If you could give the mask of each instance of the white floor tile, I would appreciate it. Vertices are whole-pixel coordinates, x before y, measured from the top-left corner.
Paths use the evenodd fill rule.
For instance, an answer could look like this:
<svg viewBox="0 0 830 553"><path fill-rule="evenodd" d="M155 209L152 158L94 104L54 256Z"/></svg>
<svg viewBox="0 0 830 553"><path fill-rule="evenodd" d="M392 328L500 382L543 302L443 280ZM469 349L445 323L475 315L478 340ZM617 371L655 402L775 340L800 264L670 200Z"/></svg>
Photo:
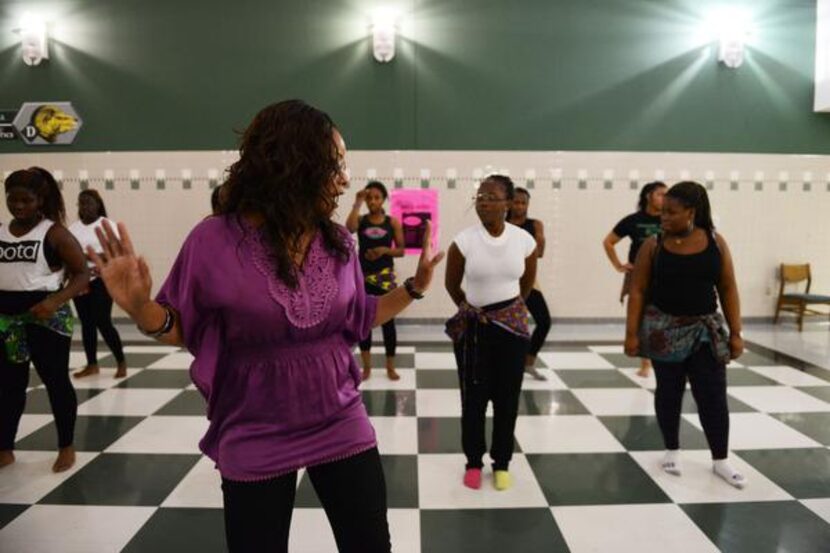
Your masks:
<svg viewBox="0 0 830 553"><path fill-rule="evenodd" d="M0 542L4 553L116 553L122 549L154 513L156 507L92 506L34 505L15 519L0 531Z"/></svg>
<svg viewBox="0 0 830 553"><path fill-rule="evenodd" d="M535 476L526 458L520 454L515 454L510 464L513 486L505 491L498 491L493 487L492 472L489 466L489 459L485 457L485 467L483 471L482 486L480 490L473 490L464 486L462 482L465 464L465 456L458 454L427 454L418 456L419 505L421 509L476 509L526 507L547 507L547 502Z"/></svg>
<svg viewBox="0 0 830 553"><path fill-rule="evenodd" d="M400 375L400 380L394 381L390 380L385 369L373 369L371 376L368 380L363 381L360 386L360 390L414 390L416 387L416 371L413 369L400 369L396 372Z"/></svg>
<svg viewBox="0 0 830 553"><path fill-rule="evenodd" d="M654 415L654 395L645 389L637 388L584 388L582 389L571 389L572 393L579 399L592 414L599 415Z"/></svg>
<svg viewBox="0 0 830 553"><path fill-rule="evenodd" d="M748 485L742 490L733 487L712 472L711 453L707 450L683 450L680 455L682 476L676 476L665 473L660 466L664 451L652 451L630 452L632 457L675 503L715 503L792 500L791 496L736 455L729 455L730 463L748 479Z"/></svg>
<svg viewBox="0 0 830 553"><path fill-rule="evenodd" d="M174 353L180 351L181 347L163 345L157 344L152 342L146 345L141 345L125 346L124 350L126 354L132 353L141 354L146 353L157 354Z"/></svg>
<svg viewBox="0 0 830 553"><path fill-rule="evenodd" d="M815 513L829 524L830 524L830 498L825 498L819 499L802 500L801 503Z"/></svg>
<svg viewBox="0 0 830 553"><path fill-rule="evenodd" d="M415 369L449 369L456 370L457 366L454 354L450 352L417 352L415 355Z"/></svg>
<svg viewBox="0 0 830 553"><path fill-rule="evenodd" d="M177 352L169 354L155 362L147 366L148 369L189 369L194 359L194 358L189 352Z"/></svg>
<svg viewBox="0 0 830 553"><path fill-rule="evenodd" d="M450 389L419 389L416 393L416 412L418 417L461 417L461 400L459 391ZM487 416L492 416L492 403L488 403Z"/></svg>
<svg viewBox="0 0 830 553"><path fill-rule="evenodd" d="M563 390L567 389L567 386L556 373L551 370L540 367L539 371L548 379L544 381L537 380L530 375L525 373L522 384L522 390Z"/></svg>
<svg viewBox="0 0 830 553"><path fill-rule="evenodd" d="M23 414L20 420L16 436L16 440L19 440L45 426L54 420L52 415L42 414Z"/></svg>
<svg viewBox="0 0 830 553"><path fill-rule="evenodd" d="M729 447L733 450L762 449L804 448L821 447L817 442L780 421L764 413L732 413L730 417ZM684 414L684 418L697 428L703 429L697 414Z"/></svg>
<svg viewBox="0 0 830 553"><path fill-rule="evenodd" d="M649 371L649 375L645 378L637 375L638 368L622 368L624 369L619 369L621 373L642 388L652 390L656 389L656 378L653 370Z"/></svg>
<svg viewBox="0 0 830 553"><path fill-rule="evenodd" d="M295 508L292 515L288 551L301 551L305 553L330 553L337 550L331 527L323 509L305 509Z"/></svg>
<svg viewBox="0 0 830 553"><path fill-rule="evenodd" d="M718 549L703 532L676 504L637 504L633 505L615 505L556 507L551 509L558 526L564 537L571 553L586 553L624 551L640 553L717 553Z"/></svg>
<svg viewBox="0 0 830 553"><path fill-rule="evenodd" d="M739 387L729 387L729 394L756 409L763 412L772 413L805 412L830 412L830 404L799 390L785 386L751 386Z"/></svg>
<svg viewBox="0 0 830 553"><path fill-rule="evenodd" d="M413 346L402 346L398 345L396 348L396 354L412 354L416 353L416 348ZM372 343L372 353L382 353L384 347L382 343ZM353 347L353 354L360 354L360 350L358 346Z"/></svg>
<svg viewBox="0 0 830 553"><path fill-rule="evenodd" d="M131 389L118 388L107 390L78 406L78 415L122 415L147 416L152 414L179 394L181 390L171 389Z"/></svg>
<svg viewBox="0 0 830 553"><path fill-rule="evenodd" d="M536 417L518 417L515 435L523 453L623 452L624 448L596 417L589 415L570 415L566 416Z"/></svg>
<svg viewBox="0 0 830 553"><path fill-rule="evenodd" d="M223 498L221 488L221 475L214 465L213 461L203 456L164 501L161 507L200 508L223 508Z"/></svg>
<svg viewBox="0 0 830 553"><path fill-rule="evenodd" d="M398 454L418 454L418 446L417 419L413 417L369 417L376 433L380 453L385 455Z"/></svg>
<svg viewBox="0 0 830 553"><path fill-rule="evenodd" d="M830 382L821 379L794 368L786 366L757 366L748 368L752 371L772 379L782 384L792 386L830 386Z"/></svg>
<svg viewBox="0 0 830 553"><path fill-rule="evenodd" d="M420 514L418 509L389 509L388 514L388 519L390 530L392 549L395 553L421 553L421 541Z"/></svg>
<svg viewBox="0 0 830 553"><path fill-rule="evenodd" d="M152 416L145 419L125 434L104 451L108 453L145 453L176 454L199 453L198 443L208 429L208 420L202 416Z"/></svg>
<svg viewBox="0 0 830 553"><path fill-rule="evenodd" d="M589 346L588 349L593 352L599 354L603 353L610 354L624 354L624 347L621 345L602 345L600 346Z"/></svg>
<svg viewBox="0 0 830 553"><path fill-rule="evenodd" d="M612 364L596 353L590 352L543 352L538 355L546 364L549 369L611 369L615 368Z"/></svg>
<svg viewBox="0 0 830 553"><path fill-rule="evenodd" d="M52 473L52 467L57 455L57 451L32 451L18 450L14 452L16 460L12 465L4 467L0 473L0 498L3 503L14 503L23 504L36 503L59 485L77 472L98 455L98 452L76 452L76 464L70 469L61 473ZM2 545L2 538L0 533L0 545ZM0 546L0 550L6 552L4 548Z"/></svg>
<svg viewBox="0 0 830 553"><path fill-rule="evenodd" d="M77 368L83 368L86 364L86 357L85 353L81 352L72 351L70 354L69 364L70 370Z"/></svg>

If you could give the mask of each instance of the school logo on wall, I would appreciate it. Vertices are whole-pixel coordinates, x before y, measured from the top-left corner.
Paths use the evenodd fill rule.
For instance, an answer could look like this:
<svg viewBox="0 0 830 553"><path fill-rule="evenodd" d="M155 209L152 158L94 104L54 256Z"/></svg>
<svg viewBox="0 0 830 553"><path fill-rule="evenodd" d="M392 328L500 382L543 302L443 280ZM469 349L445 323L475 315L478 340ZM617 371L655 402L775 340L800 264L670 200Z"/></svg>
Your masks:
<svg viewBox="0 0 830 553"><path fill-rule="evenodd" d="M72 144L82 125L81 119L70 102L26 102L20 109L15 117L13 125L22 140L29 145L63 145Z"/></svg>

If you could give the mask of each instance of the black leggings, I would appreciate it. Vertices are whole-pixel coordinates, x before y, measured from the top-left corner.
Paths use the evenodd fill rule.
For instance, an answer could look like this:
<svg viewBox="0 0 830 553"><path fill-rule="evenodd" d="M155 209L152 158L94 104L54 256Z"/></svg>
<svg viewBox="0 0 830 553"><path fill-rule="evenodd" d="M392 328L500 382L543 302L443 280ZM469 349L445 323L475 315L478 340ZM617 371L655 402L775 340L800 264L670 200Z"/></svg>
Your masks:
<svg viewBox="0 0 830 553"><path fill-rule="evenodd" d="M77 411L77 398L69 377L69 356L71 344L71 338L56 333L44 327L36 325L26 325L27 341L33 363L46 388L57 427L59 449L72 445ZM0 351L0 450L12 450L20 419L24 411L26 400L26 391L29 381L29 363L12 363L8 361L4 352Z"/></svg>
<svg viewBox="0 0 830 553"><path fill-rule="evenodd" d="M485 419L488 401L493 401L493 432L490 453L494 470L507 470L514 450L514 433L524 368L524 360L528 345L527 340L517 336L493 324L482 324L472 323L468 329L469 336L455 345L455 354L459 372L462 406L462 447L467 459L467 468L483 468L482 457L486 450Z"/></svg>
<svg viewBox="0 0 830 553"><path fill-rule="evenodd" d="M99 331L118 363L122 363L125 358L120 337L112 322L111 314L113 302L100 278L91 281L88 293L74 298L74 302L82 327L83 343L88 365L97 365L97 331Z"/></svg>
<svg viewBox="0 0 830 553"><path fill-rule="evenodd" d="M535 357L543 346L551 328L551 319L548 307L544 297L541 291L533 289L526 300L526 304L535 324L535 328L532 334L528 354Z"/></svg>
<svg viewBox="0 0 830 553"><path fill-rule="evenodd" d="M655 396L655 409L659 425L663 436L666 449L675 450L679 448L679 430L682 404L687 378L691 386L692 393L698 407L700 420L714 460L724 459L728 456L729 416L726 391L726 366L714 357L708 344L704 344L685 361L678 363L670 363L653 360L657 385Z"/></svg>
<svg viewBox="0 0 830 553"><path fill-rule="evenodd" d="M392 319L382 325L382 331L386 357L393 357L396 355L397 339L395 320ZM373 285L366 283L364 288L368 294L375 296L382 296L388 292ZM367 352L371 350L372 338L371 329L366 339L360 341L359 346L361 352Z"/></svg>
<svg viewBox="0 0 830 553"><path fill-rule="evenodd" d="M308 475L329 520L340 553L389 553L391 549L387 518L386 487L380 457L376 447L363 453L343 460L307 468ZM288 551L289 532L296 491L297 472L260 482L241 482L222 479L227 546L231 553L252 553L257 552L284 553Z"/></svg>

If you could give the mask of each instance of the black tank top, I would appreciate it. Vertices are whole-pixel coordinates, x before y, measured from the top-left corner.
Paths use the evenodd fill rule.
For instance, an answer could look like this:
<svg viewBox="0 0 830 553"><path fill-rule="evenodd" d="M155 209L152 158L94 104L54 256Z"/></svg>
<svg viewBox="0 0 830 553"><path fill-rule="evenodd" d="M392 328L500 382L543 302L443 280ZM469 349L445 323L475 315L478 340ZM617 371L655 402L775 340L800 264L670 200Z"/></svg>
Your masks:
<svg viewBox="0 0 830 553"><path fill-rule="evenodd" d="M707 238L707 247L701 252L694 254L676 254L667 250L660 239L652 271L650 292L652 303L663 312L677 316L694 316L710 314L717 311L717 296L716 287L720 280L722 262L721 253L714 236L710 234Z"/></svg>
<svg viewBox="0 0 830 553"><path fill-rule="evenodd" d="M370 222L368 216L364 216L359 219L358 234L359 252L361 269L365 275L375 274L386 268L390 269L394 267L394 262L392 257L387 255L382 256L374 261L370 261L365 258L365 254L367 250L378 247L392 247L394 238L394 231L392 226L390 217L386 216L381 224L377 225Z"/></svg>
<svg viewBox="0 0 830 553"><path fill-rule="evenodd" d="M517 225L535 238L535 220L530 218L526 218L525 222L521 225Z"/></svg>

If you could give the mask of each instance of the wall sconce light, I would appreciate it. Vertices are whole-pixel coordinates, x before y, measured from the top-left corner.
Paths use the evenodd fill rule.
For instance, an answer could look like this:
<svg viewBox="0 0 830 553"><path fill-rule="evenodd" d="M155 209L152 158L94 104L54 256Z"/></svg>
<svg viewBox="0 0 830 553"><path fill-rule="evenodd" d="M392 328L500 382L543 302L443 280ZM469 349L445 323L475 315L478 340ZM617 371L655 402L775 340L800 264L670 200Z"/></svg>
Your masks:
<svg viewBox="0 0 830 553"><path fill-rule="evenodd" d="M21 36L22 56L24 63L30 66L34 66L40 64L43 59L49 59L47 36L47 28L44 19L28 14L21 19L19 30L17 29Z"/></svg>
<svg viewBox="0 0 830 553"><path fill-rule="evenodd" d="M711 23L714 38L719 42L718 61L722 63L727 67L734 69L740 67L744 61L746 44L752 34L752 24L750 16L746 11L736 8L724 8L714 14Z"/></svg>
<svg viewBox="0 0 830 553"><path fill-rule="evenodd" d="M381 63L386 63L391 61L395 55L395 45L398 21L398 13L390 9L378 9L372 15L371 26L373 45L373 55L375 60Z"/></svg>

